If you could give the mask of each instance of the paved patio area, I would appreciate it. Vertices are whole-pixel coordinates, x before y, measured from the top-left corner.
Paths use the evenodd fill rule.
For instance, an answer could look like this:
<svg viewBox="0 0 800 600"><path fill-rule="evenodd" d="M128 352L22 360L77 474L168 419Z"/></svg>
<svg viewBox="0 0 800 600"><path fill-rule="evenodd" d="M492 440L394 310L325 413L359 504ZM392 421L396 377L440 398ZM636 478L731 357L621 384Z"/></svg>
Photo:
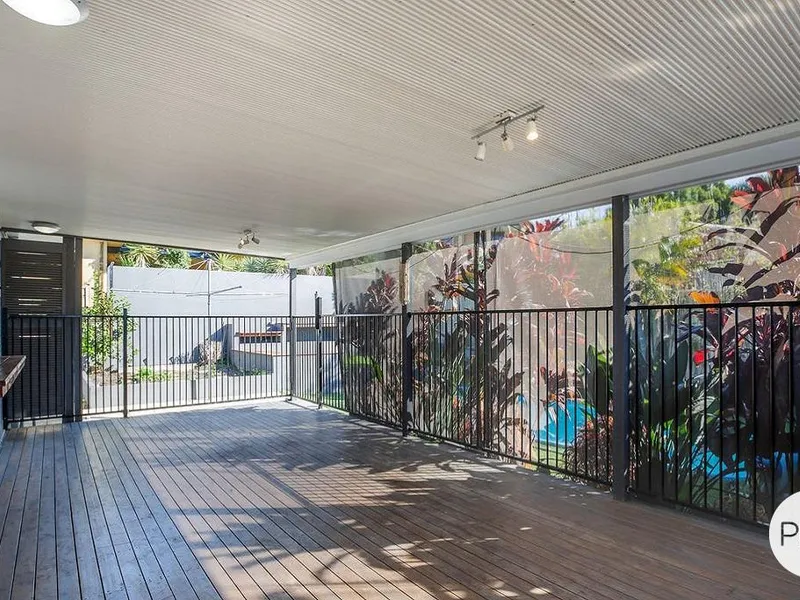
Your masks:
<svg viewBox="0 0 800 600"><path fill-rule="evenodd" d="M664 599L688 598L797 599L800 582L778 567L769 550L765 532L749 531L638 502L617 503L602 491L477 457L469 452L401 437L395 432L334 413L278 401L8 431L0 451L0 598L213 598L420 599L443 598Z"/></svg>

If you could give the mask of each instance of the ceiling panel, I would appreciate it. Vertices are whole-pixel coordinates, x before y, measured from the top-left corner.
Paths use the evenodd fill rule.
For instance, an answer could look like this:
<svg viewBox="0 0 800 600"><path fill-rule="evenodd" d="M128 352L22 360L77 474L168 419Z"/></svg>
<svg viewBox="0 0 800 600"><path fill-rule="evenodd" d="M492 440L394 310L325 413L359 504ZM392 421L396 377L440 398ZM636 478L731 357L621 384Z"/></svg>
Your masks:
<svg viewBox="0 0 800 600"><path fill-rule="evenodd" d="M68 233L233 250L243 227L256 227L263 241L258 251L277 256L309 251L497 199L615 169L796 121L800 115L800 88L795 45L800 39L800 0L746 0L699 3L694 0L631 1L451 1L233 0L223 3L206 0L104 0L91 3L89 20L71 28L50 28L27 21L0 3L0 140L0 224L17 228L34 219L58 221ZM543 102L538 142L524 142L522 122L512 127L517 149L503 154L497 135L489 136L487 161L475 162L471 131L505 109L517 109Z"/></svg>

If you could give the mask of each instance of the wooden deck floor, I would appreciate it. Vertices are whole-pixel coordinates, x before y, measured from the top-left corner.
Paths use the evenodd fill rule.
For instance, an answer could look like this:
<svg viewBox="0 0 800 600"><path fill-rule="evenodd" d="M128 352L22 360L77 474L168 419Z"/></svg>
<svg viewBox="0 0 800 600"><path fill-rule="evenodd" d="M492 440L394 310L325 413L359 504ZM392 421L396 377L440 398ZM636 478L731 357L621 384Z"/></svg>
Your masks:
<svg viewBox="0 0 800 600"><path fill-rule="evenodd" d="M393 432L332 413L275 402L9 431L0 452L0 600L7 598L263 598L369 599L494 598L612 599L741 598L787 599L800 597L800 582L781 569L771 556L764 533L751 532L635 502L618 503L597 490L483 459L464 451L401 438Z"/></svg>

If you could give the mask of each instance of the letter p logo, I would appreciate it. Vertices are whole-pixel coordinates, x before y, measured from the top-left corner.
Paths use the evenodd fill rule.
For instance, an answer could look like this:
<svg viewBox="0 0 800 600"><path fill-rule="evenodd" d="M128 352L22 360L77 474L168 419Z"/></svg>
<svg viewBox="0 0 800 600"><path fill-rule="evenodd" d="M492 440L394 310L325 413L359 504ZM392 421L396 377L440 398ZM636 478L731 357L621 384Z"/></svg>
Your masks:
<svg viewBox="0 0 800 600"><path fill-rule="evenodd" d="M797 523L790 521L782 521L781 524L781 546L783 547L787 538L796 537L800 532L800 528Z"/></svg>
<svg viewBox="0 0 800 600"><path fill-rule="evenodd" d="M787 570L795 575L800 576L800 493L796 493L784 500L776 509L770 522L769 535L770 546L778 562Z"/></svg>

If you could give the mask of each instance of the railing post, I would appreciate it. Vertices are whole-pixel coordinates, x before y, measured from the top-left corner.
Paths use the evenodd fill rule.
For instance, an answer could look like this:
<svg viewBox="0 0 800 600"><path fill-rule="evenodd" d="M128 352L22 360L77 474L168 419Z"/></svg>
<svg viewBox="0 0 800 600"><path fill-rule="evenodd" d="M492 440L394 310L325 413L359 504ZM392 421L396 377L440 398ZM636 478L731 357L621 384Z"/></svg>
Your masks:
<svg viewBox="0 0 800 600"><path fill-rule="evenodd" d="M3 307L0 311L0 355L9 355L9 342L10 338L9 333L9 321L7 308ZM2 417L2 431L0 431L0 440L2 439L3 433L8 427L8 402L2 397L0 397L0 413Z"/></svg>
<svg viewBox="0 0 800 600"><path fill-rule="evenodd" d="M613 385L613 435L612 439L613 465L612 491L616 500L625 500L627 496L630 461L630 441L631 423L629 389L629 338L626 322L626 307L628 287L629 240L628 233L629 200L628 196L615 196L612 200L612 261L613 269L612 282L613 312L612 316L613 326L613 363L612 367Z"/></svg>
<svg viewBox="0 0 800 600"><path fill-rule="evenodd" d="M122 392L123 396L123 417L126 418L129 416L128 401L128 311L126 307L123 311L123 338L122 361L122 382L123 388Z"/></svg>
<svg viewBox="0 0 800 600"><path fill-rule="evenodd" d="M401 311L402 343L401 355L402 383L401 411L402 421L402 436L407 436L410 431L413 418L413 323L411 314L409 310L410 294L409 272L408 268L413 246L409 243L403 243L401 253L400 282L400 290L402 306Z"/></svg>
<svg viewBox="0 0 800 600"><path fill-rule="evenodd" d="M318 408L321 408L323 401L323 374L322 351L322 298L316 294L315 299L315 323L316 345L316 391Z"/></svg>
<svg viewBox="0 0 800 600"><path fill-rule="evenodd" d="M289 398L290 400L296 395L296 350L297 336L296 332L297 328L296 318L294 315L294 288L297 271L294 267L289 270L289 322L290 328L289 351L289 367L290 371L289 378Z"/></svg>

